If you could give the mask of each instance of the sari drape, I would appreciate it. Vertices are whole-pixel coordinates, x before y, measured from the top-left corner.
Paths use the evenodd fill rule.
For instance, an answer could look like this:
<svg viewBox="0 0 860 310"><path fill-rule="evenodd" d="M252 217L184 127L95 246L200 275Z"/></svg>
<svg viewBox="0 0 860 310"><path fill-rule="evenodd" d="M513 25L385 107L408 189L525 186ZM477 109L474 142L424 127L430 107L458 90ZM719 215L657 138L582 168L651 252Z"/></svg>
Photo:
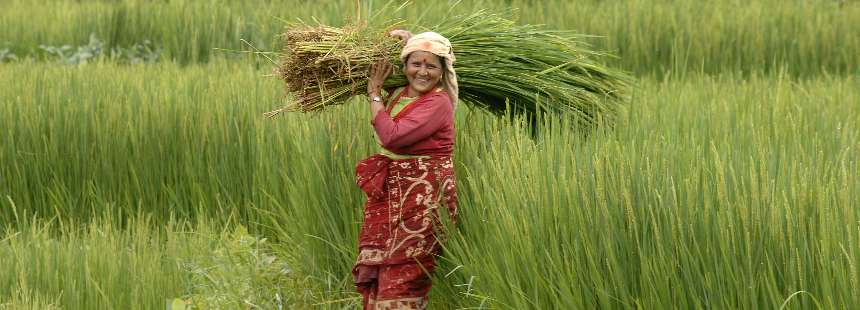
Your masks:
<svg viewBox="0 0 860 310"><path fill-rule="evenodd" d="M353 270L357 289L363 296L365 309L423 309L427 304L426 296L431 287L429 275L435 267L435 258L441 251L440 241L444 238L443 225L444 218L448 218L452 224L456 219L457 209L453 161L450 156L432 156L428 158L414 158L393 160L381 155L375 155L360 162L356 168L357 185L369 196L365 205L364 219L359 238L359 254Z"/></svg>

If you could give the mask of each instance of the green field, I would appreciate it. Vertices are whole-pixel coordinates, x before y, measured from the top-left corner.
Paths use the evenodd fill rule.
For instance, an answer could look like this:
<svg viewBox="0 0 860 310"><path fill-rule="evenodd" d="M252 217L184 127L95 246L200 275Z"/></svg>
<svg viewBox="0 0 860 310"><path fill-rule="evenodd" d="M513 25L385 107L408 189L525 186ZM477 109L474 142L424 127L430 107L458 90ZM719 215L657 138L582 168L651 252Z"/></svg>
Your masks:
<svg viewBox="0 0 860 310"><path fill-rule="evenodd" d="M563 117L546 117L534 139L523 122L502 120L461 104L456 113L458 134L455 154L462 221L449 241L431 293L431 308L551 309L642 308L844 309L860 305L860 152L860 26L860 4L855 1L713 1L704 4L682 1L498 1L464 2L455 11L514 6L518 20L603 36L590 43L620 56L606 61L637 75L630 101L613 128L582 135ZM0 309L157 309L178 298L206 308L358 308L349 270L354 260L363 196L353 180L354 163L375 151L367 108L352 103L322 114L265 118L262 114L285 103L283 88L266 62L248 55L215 51L211 48L239 49L241 37L266 50L278 49L274 36L289 19L314 17L335 25L354 13L353 1L279 4L263 0L239 4L216 1L7 1L0 3L0 50L7 46L17 59L0 61L0 249ZM85 45L91 32L104 41L104 48L127 47L148 39L161 51L159 62L132 65L103 56L83 65L63 65L37 45ZM426 10L425 25L448 10L446 6ZM364 16L383 3L362 1ZM417 19L423 11L410 7L402 17Z"/></svg>
<svg viewBox="0 0 860 310"><path fill-rule="evenodd" d="M596 36L589 42L598 48L614 52L619 58L606 60L612 64L639 74L676 72L771 72L783 69L796 76L812 76L823 73L860 73L860 12L860 4L855 0L724 0L700 2L680 0L578 1L488 0L450 1L436 5L412 5L396 16L431 27L440 16L473 12L478 9L514 10L511 17L523 23L542 24L555 29L570 29ZM205 62L226 53L212 49L249 49L239 39L244 39L263 51L278 49L278 37L286 22L300 19L310 22L314 19L326 24L339 25L355 15L355 0L297 1L252 0L248 1L194 0L151 1L145 0L5 0L0 3L0 49L6 47L19 55L39 54L38 45L85 45L91 33L105 41L106 47L127 47L147 39L157 42L168 57L182 63ZM386 1L360 1L365 18L383 6Z"/></svg>

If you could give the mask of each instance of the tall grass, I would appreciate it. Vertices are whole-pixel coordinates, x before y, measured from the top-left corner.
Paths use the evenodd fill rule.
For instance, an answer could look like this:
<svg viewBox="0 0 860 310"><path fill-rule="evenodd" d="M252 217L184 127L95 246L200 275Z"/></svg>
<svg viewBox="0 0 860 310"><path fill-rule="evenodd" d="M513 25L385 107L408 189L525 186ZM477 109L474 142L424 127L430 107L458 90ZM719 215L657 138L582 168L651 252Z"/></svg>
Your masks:
<svg viewBox="0 0 860 310"><path fill-rule="evenodd" d="M7 228L0 236L0 259L3 271L0 275L0 310L7 306L11 309L45 309L49 306L72 309L146 309L163 308L168 299L180 297L186 293L186 274L180 266L180 259L193 257L204 251L211 251L210 240L204 236L212 231L200 226L198 234L192 233L185 227L176 223L164 223L163 229L153 229L154 224L143 217L125 229L117 226L108 220L81 228L69 221L55 218L55 222L22 218L18 228Z"/></svg>
<svg viewBox="0 0 860 310"><path fill-rule="evenodd" d="M570 29L597 36L589 41L598 48L608 50L620 56L610 64L638 73L725 72L774 72L785 66L790 75L807 76L823 73L857 73L860 66L860 28L860 3L854 1L806 0L774 0L752 1L726 0L702 2L674 0L580 1L479 0L462 2L451 9L452 1L430 5L419 2L403 12L401 17L414 21L421 17L429 25L451 12L469 13L482 8L499 9L517 8L516 19L521 23L543 24L556 29ZM85 0L35 1L9 0L0 3L0 47L8 46L19 55L38 53L38 45L86 44L91 32L105 40L108 47L127 47L148 38L164 49L165 57L183 63L206 62L214 55L229 55L212 49L248 49L239 39L245 39L261 49L271 51L280 50L276 36L283 31L284 22L300 18L308 21L313 17L326 24L338 26L355 14L354 0L344 0L316 2L298 1L197 1L181 0L158 2L139 0L109 1ZM362 1L363 16L383 6L385 0Z"/></svg>
<svg viewBox="0 0 860 310"><path fill-rule="evenodd" d="M855 154L860 142L857 77L845 79L824 78L800 82L780 76L743 78L728 74L720 77L696 77L686 81L645 80L634 97L631 110L613 132L600 134L584 141L569 132L570 125L559 119L548 119L541 139L535 143L519 126L462 111L458 116L458 146L456 152L462 222L446 248L445 265L437 271L433 301L439 309L482 307L509 309L671 308L843 308L858 304L858 219L860 158ZM302 196L314 203L284 208L274 218L282 235L304 236L302 251L310 254L303 266L329 283L341 283L343 291L350 292L349 271L353 258L354 234L359 221L353 208L362 201L342 189L352 181L350 171L325 164L323 169L306 169L300 175ZM329 147L317 145L298 151L301 158L331 158L329 154L354 137L324 138ZM343 116L322 116L321 125L351 122Z"/></svg>
<svg viewBox="0 0 860 310"><path fill-rule="evenodd" d="M435 284L433 303L441 308L485 305L505 309L540 308L636 308L695 307L740 308L807 307L842 308L857 304L860 206L860 126L858 76L791 79L784 74L771 76L725 74L717 76L692 76L685 80L644 78L613 132L599 132L584 141L561 118L547 118L537 141L518 125L460 107L457 113L458 142L455 154L462 214L458 233L452 234ZM147 214L154 223L169 223L171 215L225 221L232 212L281 243L284 253L295 253L295 267L325 291L318 298L344 300L326 305L336 307L355 302L348 271L353 261L363 198L352 177L354 163L375 150L367 111L357 104L311 118L298 114L267 120L261 114L280 103L279 81L241 62L216 62L209 65L183 67L169 63L147 66L92 65L72 67L38 63L5 64L0 79L0 121L4 129L0 135L0 196L0 221L15 231L31 231L19 219L41 216L85 223L99 216L112 216L115 236L125 236L115 226L135 231L137 214ZM76 234L75 224L61 234L52 246L69 247L62 259L87 258L72 269L53 260L36 264L15 274L26 279L45 276L57 280L67 270L105 270L105 280L75 282L81 296L97 296L111 280L117 288L135 284L112 274L139 273L154 267L147 253L120 266L95 268L105 259L74 250L79 243L69 235L104 243L105 252L121 252L122 245L164 244L137 238L101 239L99 230ZM29 288L22 295L49 302L59 290ZM44 261L33 250L17 261ZM149 286L139 293L153 298L159 291ZM11 292L9 278L3 277L0 292ZM3 238L22 247L40 244ZM19 255L7 249L0 262ZM161 287L175 287L176 280L165 279ZM124 300L139 300L134 296L115 291Z"/></svg>
<svg viewBox="0 0 860 310"><path fill-rule="evenodd" d="M19 218L15 226L8 225L0 234L0 260L3 271L0 275L0 309L158 309L176 303L193 305L197 309L228 308L260 309L289 308L307 308L315 283L304 281L292 272L290 257L276 256L267 240L249 234L242 225L218 226L204 217L193 221L174 219L156 222L142 212L128 220L122 228L119 220L110 215L97 215L89 224L66 219L61 213L49 220L36 218Z"/></svg>
<svg viewBox="0 0 860 310"><path fill-rule="evenodd" d="M790 308L846 308L859 303L857 269L860 260L856 224L860 214L860 158L856 154L860 138L857 80L820 79L801 83L779 77L742 79L732 75L679 82L644 81L625 123L612 132L583 142L565 132L564 125L551 119L546 139L536 145L505 124L484 125L484 135L467 135L459 140L460 182L463 205L460 232L446 247L450 274L437 273L437 295L440 302L459 306L484 304L503 309L678 308L778 308L784 303Z"/></svg>
<svg viewBox="0 0 860 310"><path fill-rule="evenodd" d="M61 214L65 217L84 220L90 217L92 211L113 213L120 219L144 208L160 219L171 213L185 218L205 209L210 216L222 217L226 210L250 211L258 197L256 173L265 161L277 161L276 154L267 154L261 159L257 147L268 132L253 129L261 123L261 112L281 99L280 85L274 79L266 80L261 77L264 73L236 64L182 70L175 65L117 67L107 64L79 68L57 67L47 64L24 63L5 66L0 77L0 109L2 117L4 146L0 152L0 186L4 195L9 195L29 213L23 216ZM0 222L14 222L10 208L1 208Z"/></svg>

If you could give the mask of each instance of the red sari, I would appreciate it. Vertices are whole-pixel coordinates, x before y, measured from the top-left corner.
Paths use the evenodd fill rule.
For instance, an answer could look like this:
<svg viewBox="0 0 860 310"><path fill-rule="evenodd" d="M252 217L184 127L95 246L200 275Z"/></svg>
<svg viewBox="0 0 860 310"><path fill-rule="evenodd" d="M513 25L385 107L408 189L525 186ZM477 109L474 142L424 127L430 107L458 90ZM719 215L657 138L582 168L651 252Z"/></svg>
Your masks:
<svg viewBox="0 0 860 310"><path fill-rule="evenodd" d="M378 154L361 161L356 168L357 184L368 196L364 211L364 219L359 238L359 253L353 271L357 290L364 296L364 309L424 309L427 304L427 294L431 287L430 274L435 268L435 257L440 253L442 234L442 216L447 215L452 222L456 217L456 193L453 162L451 156L454 141L453 106L445 93L437 90L419 97L391 118L389 110L378 113L373 122L374 128L384 148L398 154L423 155L419 157L394 160Z"/></svg>

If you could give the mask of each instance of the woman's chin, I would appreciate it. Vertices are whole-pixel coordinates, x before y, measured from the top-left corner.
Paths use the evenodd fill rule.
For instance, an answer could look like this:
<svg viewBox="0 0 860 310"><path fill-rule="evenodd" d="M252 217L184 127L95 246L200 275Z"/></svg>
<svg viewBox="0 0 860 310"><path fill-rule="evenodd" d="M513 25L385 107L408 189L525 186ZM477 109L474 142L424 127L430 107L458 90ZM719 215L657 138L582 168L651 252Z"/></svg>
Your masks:
<svg viewBox="0 0 860 310"><path fill-rule="evenodd" d="M436 88L436 85L423 84L423 85L419 83L414 83L409 86L413 89L413 90L422 95Z"/></svg>

